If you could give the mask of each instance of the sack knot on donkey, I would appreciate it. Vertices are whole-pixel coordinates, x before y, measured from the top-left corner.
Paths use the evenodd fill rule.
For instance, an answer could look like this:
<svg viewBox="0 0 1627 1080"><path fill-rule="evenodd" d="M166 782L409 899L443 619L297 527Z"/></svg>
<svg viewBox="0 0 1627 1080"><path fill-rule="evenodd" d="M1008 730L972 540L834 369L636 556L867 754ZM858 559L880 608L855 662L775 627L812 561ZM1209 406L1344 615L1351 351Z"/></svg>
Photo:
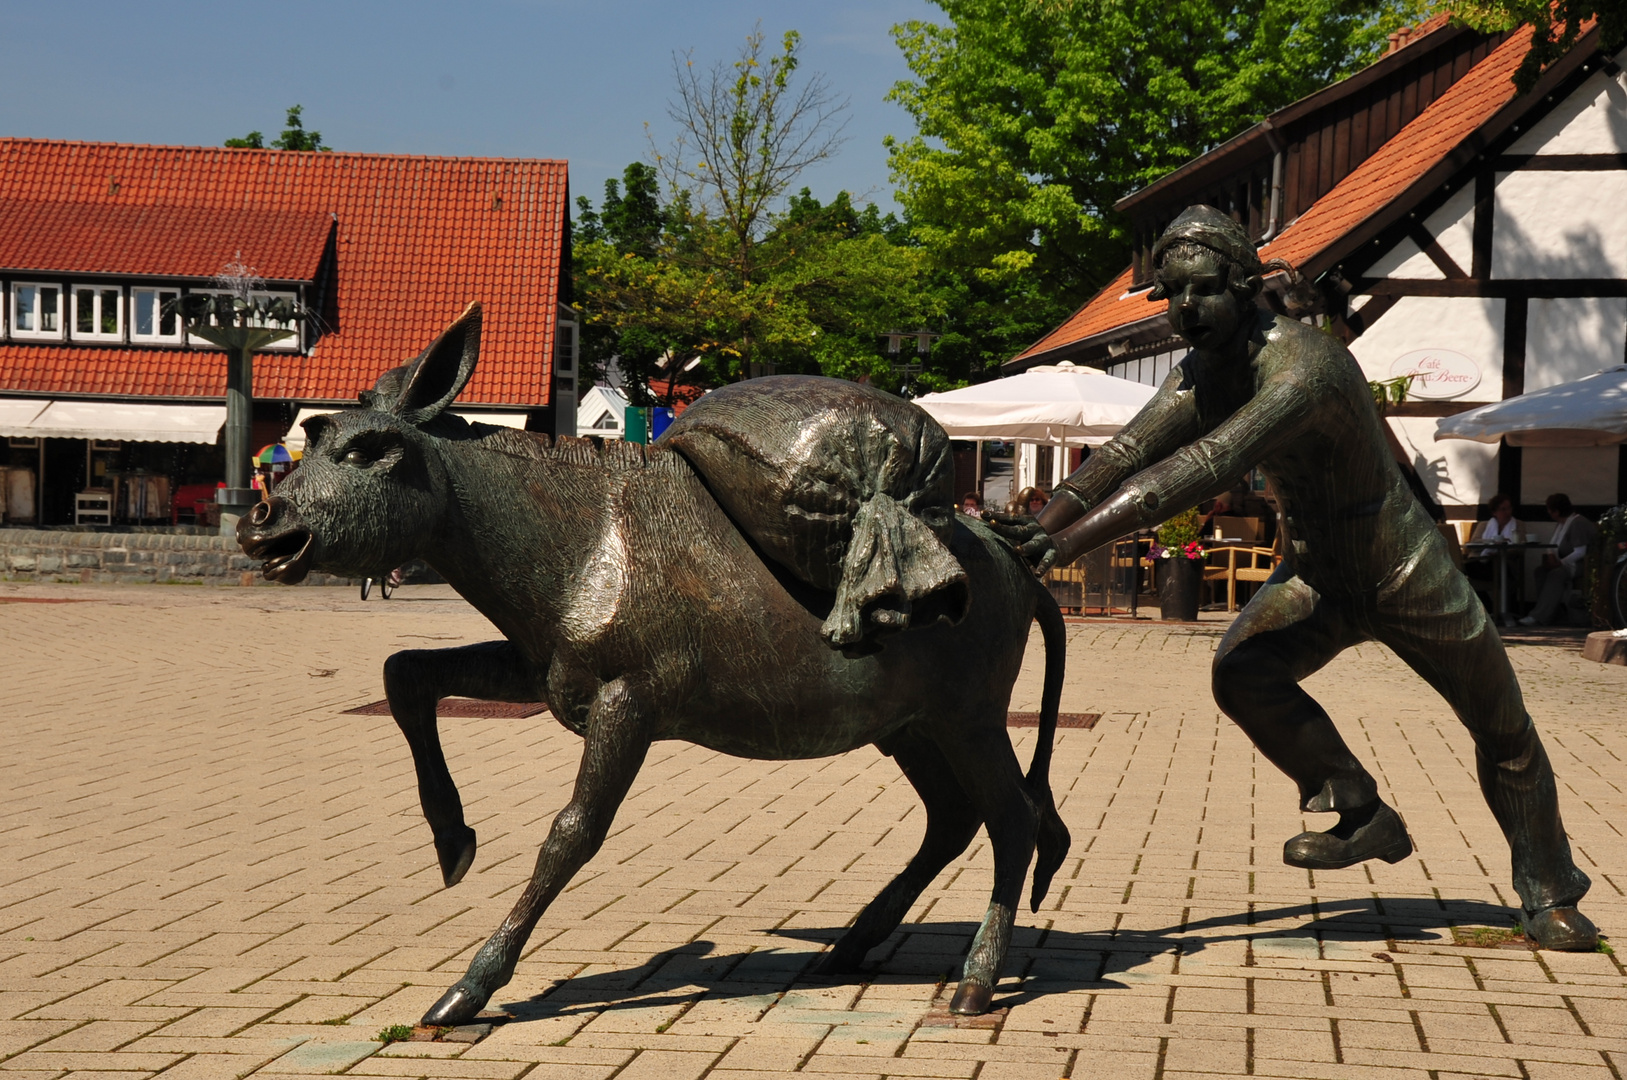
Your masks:
<svg viewBox="0 0 1627 1080"><path fill-rule="evenodd" d="M863 911L822 961L825 971L850 970L891 933L934 877L986 826L996 862L992 899L969 953L951 1008L964 1014L986 1011L1006 953L1024 877L1037 849L1031 902L1036 909L1068 849L1069 836L1055 808L1047 778L1063 673L1064 629L1057 606L1005 544L981 523L952 513L943 432L913 405L850 382L800 377L757 380L708 394L673 427L671 449L559 439L467 422L446 411L476 370L481 310L474 304L415 360L384 375L356 408L309 419L303 463L238 526L239 542L270 579L295 584L312 570L366 577L422 557L504 634L502 640L457 648L400 652L385 663L385 693L414 759L421 803L448 888L469 870L477 845L439 743L435 704L451 694L507 701L547 700L555 717L585 740L571 801L553 820L528 886L464 975L423 1017L426 1025L467 1023L511 977L525 941L553 899L599 848L653 741L676 738L740 757L779 760L828 756L872 743L894 758L927 807L926 832L917 854ZM1032 764L1023 775L1004 724L1032 620L1039 620L1046 649L1042 718Z"/></svg>

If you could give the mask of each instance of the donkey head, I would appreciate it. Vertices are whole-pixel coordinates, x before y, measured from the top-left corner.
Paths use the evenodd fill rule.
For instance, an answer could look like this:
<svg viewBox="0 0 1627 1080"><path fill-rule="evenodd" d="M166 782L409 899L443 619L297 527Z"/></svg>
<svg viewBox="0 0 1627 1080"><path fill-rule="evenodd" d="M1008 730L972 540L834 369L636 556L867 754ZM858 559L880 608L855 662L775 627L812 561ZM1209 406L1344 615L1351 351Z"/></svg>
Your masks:
<svg viewBox="0 0 1627 1080"><path fill-rule="evenodd" d="M239 522L236 537L247 555L263 562L263 576L282 583L297 584L312 570L348 576L378 576L420 554L447 507L449 487L438 430L462 424L453 417L437 420L467 384L477 363L481 321L480 305L473 303L416 359L381 376L373 390L360 395L362 407L306 419L307 446L300 464L270 497Z"/></svg>

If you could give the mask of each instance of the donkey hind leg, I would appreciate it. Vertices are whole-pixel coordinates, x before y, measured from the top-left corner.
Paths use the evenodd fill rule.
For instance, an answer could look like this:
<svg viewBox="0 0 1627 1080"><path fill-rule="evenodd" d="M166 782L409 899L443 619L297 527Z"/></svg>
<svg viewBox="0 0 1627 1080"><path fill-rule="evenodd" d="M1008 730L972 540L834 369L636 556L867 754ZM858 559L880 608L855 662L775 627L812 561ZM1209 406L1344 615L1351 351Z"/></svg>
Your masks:
<svg viewBox="0 0 1627 1080"><path fill-rule="evenodd" d="M456 885L470 868L476 851L476 833L465 824L462 805L441 747L436 720L437 703L441 697L456 695L520 702L538 698L538 682L516 648L507 640L439 650L408 650L391 655L384 664L384 681L391 712L411 749L418 781L421 807L432 832L445 887Z"/></svg>
<svg viewBox="0 0 1627 1080"><path fill-rule="evenodd" d="M496 990L510 981L522 948L545 909L581 867L598 851L609 831L616 812L644 760L651 740L646 714L625 681L620 678L602 687L589 710L584 751L571 801L559 812L541 849L531 881L499 928L478 952L464 977L445 993L422 1018L423 1025L443 1026L467 1023L476 1016Z"/></svg>
<svg viewBox="0 0 1627 1080"><path fill-rule="evenodd" d="M939 730L937 743L986 826L994 856L994 881L990 905L969 950L950 1010L961 1015L978 1015L988 1010L1011 940L1014 919L1026 872L1035 851L1041 813L1033 800L1005 730L1003 714L998 719L967 730Z"/></svg>
<svg viewBox="0 0 1627 1080"><path fill-rule="evenodd" d="M928 740L907 730L882 748L891 754L921 798L926 811L926 831L918 851L906 867L864 908L853 925L837 942L817 968L818 973L832 975L854 970L867 953L889 936L932 880L968 847L982 821L940 750Z"/></svg>

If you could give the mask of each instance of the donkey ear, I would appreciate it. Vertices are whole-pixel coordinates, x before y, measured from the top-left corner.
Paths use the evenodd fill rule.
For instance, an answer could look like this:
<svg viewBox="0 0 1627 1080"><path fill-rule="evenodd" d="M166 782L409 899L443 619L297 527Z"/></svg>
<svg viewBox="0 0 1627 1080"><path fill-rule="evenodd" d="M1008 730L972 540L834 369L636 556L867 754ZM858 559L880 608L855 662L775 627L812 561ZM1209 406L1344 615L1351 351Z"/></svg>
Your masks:
<svg viewBox="0 0 1627 1080"><path fill-rule="evenodd" d="M460 393L473 375L478 357L482 316L480 304L474 301L419 357L408 366L392 411L410 424L421 425L439 415Z"/></svg>

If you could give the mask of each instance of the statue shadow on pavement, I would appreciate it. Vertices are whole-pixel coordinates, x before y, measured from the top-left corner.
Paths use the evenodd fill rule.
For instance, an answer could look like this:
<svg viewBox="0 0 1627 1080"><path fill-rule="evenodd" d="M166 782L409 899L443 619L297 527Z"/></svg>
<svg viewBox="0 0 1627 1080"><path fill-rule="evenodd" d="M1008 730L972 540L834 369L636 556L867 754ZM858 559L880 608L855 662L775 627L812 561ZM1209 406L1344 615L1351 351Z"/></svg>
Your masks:
<svg viewBox="0 0 1627 1080"><path fill-rule="evenodd" d="M1248 941L1286 961L1300 951L1309 959L1320 959L1324 942L1372 943L1378 951L1391 944L1453 944L1452 926L1518 927L1518 914L1506 907L1473 900L1369 897L1239 911L1149 930L1109 929L1084 933L1016 926L994 1009L1010 1007L1067 991L1124 989L1130 984L1113 977L1143 966L1157 956L1178 951L1184 960L1218 944ZM779 1002L781 994L885 978L892 982L915 979L924 985L953 984L979 923L966 921L903 924L858 969L844 976L818 976L808 971L823 953L801 949L719 953L715 944L704 939L655 954L644 964L565 980L530 999L493 1001L516 1022L637 1008L647 1009L701 1000L763 999L764 1012ZM845 927L764 930L765 936L829 945L845 931ZM1275 928L1263 924L1310 916L1310 921Z"/></svg>

